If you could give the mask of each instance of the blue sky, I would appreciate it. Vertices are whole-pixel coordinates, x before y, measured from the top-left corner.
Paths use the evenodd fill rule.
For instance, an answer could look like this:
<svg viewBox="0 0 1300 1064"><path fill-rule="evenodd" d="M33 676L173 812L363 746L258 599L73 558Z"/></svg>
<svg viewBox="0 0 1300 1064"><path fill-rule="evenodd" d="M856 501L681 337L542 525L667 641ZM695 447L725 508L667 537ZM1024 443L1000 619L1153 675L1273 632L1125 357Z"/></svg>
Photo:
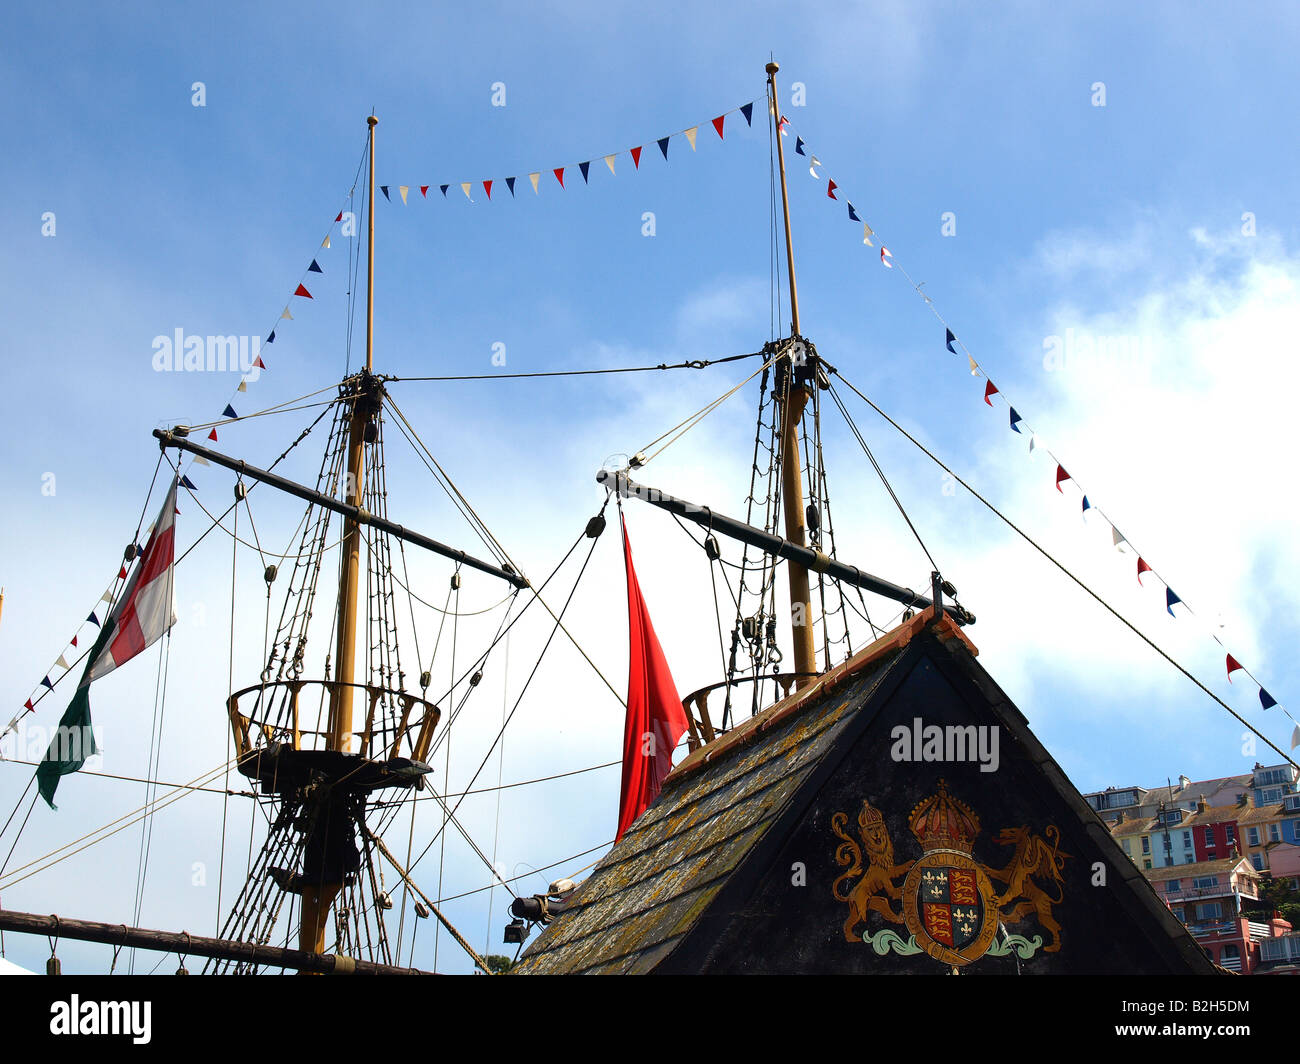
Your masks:
<svg viewBox="0 0 1300 1064"><path fill-rule="evenodd" d="M238 378L152 371L152 340L171 333L266 335L313 255L323 266L264 355L270 370L234 403L243 414L328 386L344 373L348 241L318 246L351 188L371 108L379 115L379 183L451 185L448 196L378 206L376 368L399 375L491 372L492 345L504 343L509 371L656 363L755 351L770 335L768 135L763 124L763 64L775 52L785 110L835 180L1026 419L1132 541L1285 706L1296 689L1294 587L1300 526L1288 479L1300 280L1294 195L1297 14L1286 6L1126 5L794 5L745 8L663 4L636 13L596 4L437 6L229 5L208 13L144 5L14 12L0 65L0 117L9 147L0 264L8 356L0 658L4 704L17 710L105 585L138 518L156 459L155 425L216 419ZM1243 750L1240 726L1012 537L859 403L852 410L977 623L981 657L1080 789L1230 774L1277 757ZM1012 433L898 270L887 272L819 182L790 162L803 329L827 358L1284 749L1291 722L1260 711L1254 684L1225 682L1221 652L1192 622L1168 619L1158 585L1142 589L1100 522L1080 522L1078 496L1054 492L1052 466ZM748 373L728 366L702 373L527 384L393 385L400 405L526 571L547 573L601 501L591 477L608 455L635 450ZM261 565L255 553L237 558L236 650L230 654L230 540L212 536L181 572L159 775L187 781L222 760L227 672L255 676L262 635ZM466 805L466 819L511 876L609 841L616 809L617 769L515 791ZM500 771L507 782L616 760L622 711L571 650L559 649L519 711ZM628 523L653 614L683 692L717 679L704 563L661 514L631 509ZM196 928L215 919L215 889L193 869L218 862L220 798L198 794L157 817L143 923ZM845 433L827 417L828 452L844 557L900 583L919 583L929 569ZM752 386L645 471L648 483L739 513L752 428ZM139 828L5 891L6 906L119 920L131 917ZM158 656L101 683L92 702L107 739L104 771L139 776L146 765ZM608 536L575 603L575 631L619 689L627 676L621 558ZM38 809L14 859L31 859L142 803L139 786L85 777L65 782L58 814ZM474 547L405 449L393 448L394 518ZM224 429L222 448L269 462L310 418L304 411ZM466 783L501 720L499 704L466 721L450 784ZM498 948L504 898L497 890L490 930L485 893L448 906L474 942ZM509 700L546 631L522 631L492 697ZM487 871L449 841L443 894L485 886ZM262 498L258 531L283 543L298 515ZM468 204L456 183L513 176L517 191ZM27 783L26 769L0 766L4 815ZM231 480L205 469L199 498L224 508ZM709 119L758 99L752 130L733 115L719 143ZM674 138L666 166L653 139L699 123L698 151ZM447 567L421 559L430 600L443 601ZM1044 368L1046 340L1075 337L1063 368ZM111 863L119 871L91 903L83 875ZM184 545L207 523L189 501L178 526ZM495 584L467 580L467 603L495 602ZM40 950L7 937L8 956L35 965ZM87 970L107 967L102 949L76 955ZM62 696L43 702L38 723L57 720ZM1096 357L1095 347L1118 339L1119 357ZM612 179L600 156L621 151ZM625 151L646 145L639 172ZM562 192L549 169L570 166Z"/></svg>

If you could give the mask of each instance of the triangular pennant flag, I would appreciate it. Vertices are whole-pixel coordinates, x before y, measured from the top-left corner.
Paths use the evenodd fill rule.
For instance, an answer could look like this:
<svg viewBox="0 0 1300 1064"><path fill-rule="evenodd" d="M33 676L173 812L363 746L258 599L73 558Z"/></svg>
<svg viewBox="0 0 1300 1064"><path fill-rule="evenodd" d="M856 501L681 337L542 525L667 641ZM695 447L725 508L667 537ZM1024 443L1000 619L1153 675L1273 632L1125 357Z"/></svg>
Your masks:
<svg viewBox="0 0 1300 1064"><path fill-rule="evenodd" d="M585 161L580 163L579 166L585 184L588 184L590 161Z"/></svg>
<svg viewBox="0 0 1300 1064"><path fill-rule="evenodd" d="M55 664L59 666L65 670L69 667L64 656L61 654L57 659Z"/></svg>
<svg viewBox="0 0 1300 1064"><path fill-rule="evenodd" d="M669 137L665 137L658 140L657 143L662 153L665 160L667 160L668 156Z"/></svg>
<svg viewBox="0 0 1300 1064"><path fill-rule="evenodd" d="M531 183L534 190L535 194L539 194L539 186L540 172L533 172L528 175Z"/></svg>
<svg viewBox="0 0 1300 1064"><path fill-rule="evenodd" d="M71 641L71 646L74 648L78 646L78 637L74 634Z"/></svg>
<svg viewBox="0 0 1300 1064"><path fill-rule="evenodd" d="M324 273L316 260L313 259L308 269L308 272Z"/></svg>
<svg viewBox="0 0 1300 1064"><path fill-rule="evenodd" d="M1087 496L1083 495L1082 502L1081 513L1085 514L1092 506Z"/></svg>
<svg viewBox="0 0 1300 1064"><path fill-rule="evenodd" d="M206 459L197 454L193 456L193 463L202 466L208 466L211 464Z"/></svg>
<svg viewBox="0 0 1300 1064"><path fill-rule="evenodd" d="M873 231L868 223L863 223L863 244L869 246L874 246L871 237L873 235Z"/></svg>
<svg viewBox="0 0 1300 1064"><path fill-rule="evenodd" d="M615 175L615 164L616 156L612 154L604 156L604 160L612 176Z"/></svg>
<svg viewBox="0 0 1300 1064"><path fill-rule="evenodd" d="M1141 585L1141 577L1144 572L1152 571L1148 563L1146 563L1144 559L1139 556L1137 560L1137 578L1140 585Z"/></svg>
<svg viewBox="0 0 1300 1064"><path fill-rule="evenodd" d="M798 154L807 156L807 154L804 150L804 143L801 137L796 136L795 152Z"/></svg>
<svg viewBox="0 0 1300 1064"><path fill-rule="evenodd" d="M389 194L389 186L383 185L379 186L386 200L391 202L391 198Z"/></svg>
<svg viewBox="0 0 1300 1064"><path fill-rule="evenodd" d="M836 188L838 187L833 180L828 180L827 196L832 199L838 199L834 194Z"/></svg>
<svg viewBox="0 0 1300 1064"><path fill-rule="evenodd" d="M42 679L41 684L48 688L48 689L53 690L53 685L48 676L48 675Z"/></svg>
<svg viewBox="0 0 1300 1064"><path fill-rule="evenodd" d="M956 338L950 328L946 328L946 347L950 352L955 354L957 353L952 346Z"/></svg>
<svg viewBox="0 0 1300 1064"><path fill-rule="evenodd" d="M321 247L328 250L331 246L331 240L328 234L327 235L322 243Z"/></svg>
<svg viewBox="0 0 1300 1064"><path fill-rule="evenodd" d="M741 106L740 110L746 120L748 126L752 126L752 115L753 105L751 101Z"/></svg>
<svg viewBox="0 0 1300 1064"><path fill-rule="evenodd" d="M720 139L724 139L724 126L725 114L712 120L712 123Z"/></svg>
<svg viewBox="0 0 1300 1064"><path fill-rule="evenodd" d="M182 475L180 478L180 484L189 490L194 491L198 490L196 486L187 475Z"/></svg>
<svg viewBox="0 0 1300 1064"><path fill-rule="evenodd" d="M223 412L223 417L232 419L236 419L238 415L230 404L227 404Z"/></svg>
<svg viewBox="0 0 1300 1064"><path fill-rule="evenodd" d="M110 586L110 590L106 590L102 596L100 601L108 603L112 603L112 597L110 593L111 588Z"/></svg>
<svg viewBox="0 0 1300 1064"><path fill-rule="evenodd" d="M341 222L343 217L342 212L338 212L340 213L336 216L335 223Z"/></svg>
<svg viewBox="0 0 1300 1064"><path fill-rule="evenodd" d="M1266 710L1277 705L1276 701L1262 686L1260 689L1260 699L1263 709Z"/></svg>
<svg viewBox="0 0 1300 1064"><path fill-rule="evenodd" d="M850 201L846 201L850 221L858 222L862 220L857 215L853 206Z"/></svg>
<svg viewBox="0 0 1300 1064"><path fill-rule="evenodd" d="M313 298L310 293L303 284L299 284L294 293L295 296L311 299Z"/></svg>
<svg viewBox="0 0 1300 1064"><path fill-rule="evenodd" d="M1291 747L1293 749L1300 745L1300 725L1298 725L1294 728L1293 733Z"/></svg>
<svg viewBox="0 0 1300 1064"><path fill-rule="evenodd" d="M787 136L788 132L786 127L789 125L789 119L782 115L779 121L779 129L782 136Z"/></svg>
<svg viewBox="0 0 1300 1064"><path fill-rule="evenodd" d="M1123 550L1123 544L1127 542L1125 537L1120 533L1116 527L1112 526L1112 541L1117 550Z"/></svg>
<svg viewBox="0 0 1300 1064"><path fill-rule="evenodd" d="M1056 477L1056 485L1058 492L1064 493L1061 485L1064 481L1072 479L1058 462Z"/></svg>
<svg viewBox="0 0 1300 1064"><path fill-rule="evenodd" d="M461 185L462 190L466 196L466 198L472 202L471 192L472 182L462 182Z"/></svg>
<svg viewBox="0 0 1300 1064"><path fill-rule="evenodd" d="M450 186L448 182L447 184L442 184L439 186L442 195L446 198L448 190Z"/></svg>
<svg viewBox="0 0 1300 1064"><path fill-rule="evenodd" d="M282 312L279 320L293 320L293 317L288 306L286 306Z"/></svg>
<svg viewBox="0 0 1300 1064"><path fill-rule="evenodd" d="M24 709L30 711L34 710L34 707L31 699L29 698L24 704Z"/></svg>
<svg viewBox="0 0 1300 1064"><path fill-rule="evenodd" d="M246 392L247 388L246 379L241 379L237 387L237 391L242 392Z"/></svg>
<svg viewBox="0 0 1300 1064"><path fill-rule="evenodd" d="M409 191L409 186L402 185L404 186L399 186L399 191L403 204L406 205Z"/></svg>
<svg viewBox="0 0 1300 1064"><path fill-rule="evenodd" d="M629 150L634 163L634 169L639 169L639 160L643 149L639 146Z"/></svg>
<svg viewBox="0 0 1300 1064"><path fill-rule="evenodd" d="M430 186L426 185L419 186L422 198L427 198L427 192Z"/></svg>
<svg viewBox="0 0 1300 1064"><path fill-rule="evenodd" d="M1226 665L1229 682L1231 682L1231 676L1234 671L1243 670L1244 667L1229 653L1226 656Z"/></svg>
<svg viewBox="0 0 1300 1064"><path fill-rule="evenodd" d="M684 133L693 151L696 149L696 136L698 127L692 127L684 131Z"/></svg>
<svg viewBox="0 0 1300 1064"><path fill-rule="evenodd" d="M563 176L564 167L553 169L554 175L562 188L564 187Z"/></svg>
<svg viewBox="0 0 1300 1064"><path fill-rule="evenodd" d="M815 179L819 179L820 175L816 172L816 168L822 165L820 159L814 155L811 158L809 170L810 175Z"/></svg>
<svg viewBox="0 0 1300 1064"><path fill-rule="evenodd" d="M1018 423L1023 420L1019 414L1015 411L1014 407L1010 407L1010 428L1017 433L1021 433L1021 431L1018 427Z"/></svg>
<svg viewBox="0 0 1300 1064"><path fill-rule="evenodd" d="M118 576L118 579L124 579L127 575L127 569L124 563L120 568Z"/></svg>
<svg viewBox="0 0 1300 1064"><path fill-rule="evenodd" d="M207 438L211 441L216 442L218 439L217 433L214 427L209 433Z"/></svg>
<svg viewBox="0 0 1300 1064"><path fill-rule="evenodd" d="M984 400L988 406L992 407L991 398L992 395L998 393L998 390L990 378L987 382L985 391Z"/></svg>
<svg viewBox="0 0 1300 1064"><path fill-rule="evenodd" d="M493 184L493 180L484 180L483 184L487 198L490 200L491 196L491 189Z"/></svg>
<svg viewBox="0 0 1300 1064"><path fill-rule="evenodd" d="M515 194L514 189L516 178L512 176L507 178L506 181L508 189L513 198Z"/></svg>
<svg viewBox="0 0 1300 1064"><path fill-rule="evenodd" d="M979 368L973 357L968 356L970 370L970 374L977 377L980 373ZM1031 451L1033 446L1033 441L1031 436Z"/></svg>
<svg viewBox="0 0 1300 1064"><path fill-rule="evenodd" d="M1166 587L1167 612L1172 616L1176 617L1172 610L1173 605L1182 601L1178 595L1171 590L1173 589Z"/></svg>
<svg viewBox="0 0 1300 1064"><path fill-rule="evenodd" d="M261 358L259 354L254 360L253 365L256 368L263 370L267 368Z"/></svg>
<svg viewBox="0 0 1300 1064"><path fill-rule="evenodd" d="M275 342L275 330L273 329L269 335L266 341L267 345Z"/></svg>
<svg viewBox="0 0 1300 1064"><path fill-rule="evenodd" d="M893 268L892 262L888 261L892 257L892 253L887 248L882 245L880 251L881 264L889 268Z"/></svg>

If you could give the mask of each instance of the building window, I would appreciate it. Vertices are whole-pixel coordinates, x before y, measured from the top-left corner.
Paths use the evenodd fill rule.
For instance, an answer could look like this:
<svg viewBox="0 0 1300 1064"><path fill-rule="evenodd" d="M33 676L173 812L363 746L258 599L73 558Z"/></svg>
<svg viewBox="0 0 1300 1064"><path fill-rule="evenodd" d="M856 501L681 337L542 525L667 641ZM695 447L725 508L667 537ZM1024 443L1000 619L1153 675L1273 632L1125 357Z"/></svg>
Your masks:
<svg viewBox="0 0 1300 1064"><path fill-rule="evenodd" d="M1143 860L1143 866L1144 870L1152 870L1152 862L1149 860Z"/></svg>
<svg viewBox="0 0 1300 1064"><path fill-rule="evenodd" d="M1248 830L1248 841L1250 846L1256 846L1260 845L1260 837L1258 827L1250 827Z"/></svg>
<svg viewBox="0 0 1300 1064"><path fill-rule="evenodd" d="M1269 836L1270 841L1275 842L1280 842L1280 826L1276 823L1268 824Z"/></svg>
<svg viewBox="0 0 1300 1064"><path fill-rule="evenodd" d="M1185 830L1183 833L1183 842L1184 848L1190 849L1193 845L1192 834L1190 830Z"/></svg>
<svg viewBox="0 0 1300 1064"><path fill-rule="evenodd" d="M1263 856L1258 853L1251 855L1251 862L1254 868L1258 871L1262 871L1264 867Z"/></svg>
<svg viewBox="0 0 1300 1064"><path fill-rule="evenodd" d="M1142 853L1145 855L1151 853L1150 844L1150 838L1147 836L1143 836L1141 840L1142 844Z"/></svg>
<svg viewBox="0 0 1300 1064"><path fill-rule="evenodd" d="M1181 887L1181 881L1176 879L1168 882L1167 887L1167 891L1170 893L1174 893L1180 891Z"/></svg>
<svg viewBox="0 0 1300 1064"><path fill-rule="evenodd" d="M1203 921L1218 920L1221 916L1221 906L1219 902L1202 903L1196 907L1198 920Z"/></svg>
<svg viewBox="0 0 1300 1064"><path fill-rule="evenodd" d="M1213 827L1207 825L1204 829L1204 842L1207 847L1213 847L1215 844L1215 840Z"/></svg>
<svg viewBox="0 0 1300 1064"><path fill-rule="evenodd" d="M1225 836L1227 844L1230 845L1235 841L1234 825L1228 823L1225 827Z"/></svg>
<svg viewBox="0 0 1300 1064"><path fill-rule="evenodd" d="M1219 885L1217 876L1204 876L1193 879L1193 888L1198 889L1204 889Z"/></svg>
<svg viewBox="0 0 1300 1064"><path fill-rule="evenodd" d="M1122 848L1126 855L1131 855L1130 840L1126 838L1122 840Z"/></svg>

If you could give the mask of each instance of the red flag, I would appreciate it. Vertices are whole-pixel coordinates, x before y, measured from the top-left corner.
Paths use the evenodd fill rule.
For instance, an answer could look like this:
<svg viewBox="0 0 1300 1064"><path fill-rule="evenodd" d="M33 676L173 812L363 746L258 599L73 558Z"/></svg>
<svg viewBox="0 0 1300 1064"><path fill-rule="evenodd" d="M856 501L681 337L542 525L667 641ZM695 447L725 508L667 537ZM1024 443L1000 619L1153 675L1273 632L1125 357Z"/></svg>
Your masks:
<svg viewBox="0 0 1300 1064"><path fill-rule="evenodd" d="M484 180L483 184L487 197L490 201L493 180Z"/></svg>
<svg viewBox="0 0 1300 1064"><path fill-rule="evenodd" d="M210 432L207 438L212 441L217 441L218 438L215 427Z"/></svg>
<svg viewBox="0 0 1300 1064"><path fill-rule="evenodd" d="M299 284L294 294L296 296L304 297L309 299L313 298L308 290L301 284Z"/></svg>
<svg viewBox="0 0 1300 1064"><path fill-rule="evenodd" d="M624 521L623 532L628 593L630 646L628 704L625 728L623 766L618 826L616 841L656 798L672 766L672 753L688 726L686 716L661 647L655 633L635 573Z"/></svg>
<svg viewBox="0 0 1300 1064"><path fill-rule="evenodd" d="M1152 571L1151 567L1139 556L1137 563L1137 577L1140 585L1141 583L1141 577L1144 572Z"/></svg>
<svg viewBox="0 0 1300 1064"><path fill-rule="evenodd" d="M1230 653L1226 655L1226 662L1228 678L1231 683L1232 672L1240 670L1244 668Z"/></svg>
<svg viewBox="0 0 1300 1064"><path fill-rule="evenodd" d="M720 139L724 139L723 125L724 127L725 114L712 120L713 125L718 134Z"/></svg>
<svg viewBox="0 0 1300 1064"><path fill-rule="evenodd" d="M1063 490L1061 487L1062 482L1072 479L1064 469L1063 467L1058 464L1056 479L1056 485L1058 492L1063 494Z"/></svg>
<svg viewBox="0 0 1300 1064"><path fill-rule="evenodd" d="M563 178L564 167L553 169L553 172L562 188L564 187Z"/></svg>
<svg viewBox="0 0 1300 1064"><path fill-rule="evenodd" d="M420 189L422 197L427 198L427 191L430 186L426 185L421 185Z"/></svg>
<svg viewBox="0 0 1300 1064"><path fill-rule="evenodd" d="M992 406L991 397L993 394L998 393L998 390L991 380L987 381L985 392L985 401L987 405Z"/></svg>
<svg viewBox="0 0 1300 1064"><path fill-rule="evenodd" d="M342 221L342 212L340 212L337 216L335 220L336 224L337 223Z"/></svg>
<svg viewBox="0 0 1300 1064"><path fill-rule="evenodd" d="M255 358L253 365L255 367L264 370L267 368L259 356Z"/></svg>
<svg viewBox="0 0 1300 1064"><path fill-rule="evenodd" d="M827 193L828 197L837 200L837 197L833 194L838 187L834 181L828 179L828 186Z"/></svg>
<svg viewBox="0 0 1300 1064"><path fill-rule="evenodd" d="M635 169L639 169L639 161L641 154L642 148L640 146L630 149L630 153L633 160Z"/></svg>

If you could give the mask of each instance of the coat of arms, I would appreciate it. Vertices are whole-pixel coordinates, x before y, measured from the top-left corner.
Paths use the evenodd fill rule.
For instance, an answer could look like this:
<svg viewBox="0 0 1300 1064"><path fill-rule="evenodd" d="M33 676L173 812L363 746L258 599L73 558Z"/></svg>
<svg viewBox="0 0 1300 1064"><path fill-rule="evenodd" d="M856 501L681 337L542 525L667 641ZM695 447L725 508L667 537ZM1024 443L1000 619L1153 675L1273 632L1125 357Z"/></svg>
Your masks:
<svg viewBox="0 0 1300 1064"><path fill-rule="evenodd" d="M850 907L842 932L848 942L866 942L882 955L890 951L905 955L923 952L953 967L967 964L985 955L1000 956L1015 950L1021 958L1061 949L1061 928L1051 913L1063 896L1062 868L1068 855L1059 851L1060 831L1050 824L1039 837L1026 826L1004 829L995 837L999 845L1014 847L1008 863L1000 869L982 865L972 856L981 821L969 806L948 794L942 779L937 792L916 805L907 821L923 852L919 858L896 864L892 840L881 812L865 800L857 818L858 840L845 831L849 815L839 811L832 816L832 830L841 840L834 857L845 870L833 883L834 897ZM1041 934L1030 939L1007 930L1032 916L1051 941L1044 947ZM888 923L906 926L909 939L869 918L874 913Z"/></svg>

